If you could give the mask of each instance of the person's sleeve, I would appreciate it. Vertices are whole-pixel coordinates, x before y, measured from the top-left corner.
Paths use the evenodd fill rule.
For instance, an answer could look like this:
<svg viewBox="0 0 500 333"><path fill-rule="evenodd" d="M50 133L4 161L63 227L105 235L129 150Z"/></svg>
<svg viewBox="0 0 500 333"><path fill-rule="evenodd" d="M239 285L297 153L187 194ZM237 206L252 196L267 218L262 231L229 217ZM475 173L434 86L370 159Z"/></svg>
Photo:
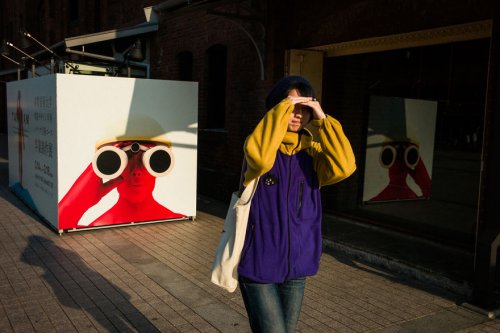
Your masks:
<svg viewBox="0 0 500 333"><path fill-rule="evenodd" d="M294 106L289 99L285 99L265 114L254 130L247 138L244 145L244 151L247 164L247 168L245 172L243 185L247 186L250 181L264 174L271 169L275 161L276 154L287 131L290 115L294 109Z"/></svg>
<svg viewBox="0 0 500 333"><path fill-rule="evenodd" d="M314 142L311 151L314 161L314 165L318 178L320 186L330 185L338 182L350 176L356 169L356 164L354 154L350 143L343 131L341 124L328 114L326 118L312 121L311 125L316 127L318 135L318 142Z"/></svg>

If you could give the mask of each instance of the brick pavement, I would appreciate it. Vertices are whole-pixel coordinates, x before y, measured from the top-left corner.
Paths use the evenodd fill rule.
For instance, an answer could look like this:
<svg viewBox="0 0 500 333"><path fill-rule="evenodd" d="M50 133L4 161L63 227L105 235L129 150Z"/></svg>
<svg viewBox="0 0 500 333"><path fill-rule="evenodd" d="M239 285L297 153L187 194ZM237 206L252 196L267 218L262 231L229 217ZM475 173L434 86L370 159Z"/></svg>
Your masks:
<svg viewBox="0 0 500 333"><path fill-rule="evenodd" d="M209 278L212 257L223 221L214 215L199 211L196 221L161 223L69 233L59 236L46 226L2 185L0 191L0 332L249 332L246 315L239 293L226 293L210 283ZM500 322L457 305L462 301L459 296L383 270L341 254L324 254L319 275L308 280L303 311L299 324L299 332L500 332Z"/></svg>

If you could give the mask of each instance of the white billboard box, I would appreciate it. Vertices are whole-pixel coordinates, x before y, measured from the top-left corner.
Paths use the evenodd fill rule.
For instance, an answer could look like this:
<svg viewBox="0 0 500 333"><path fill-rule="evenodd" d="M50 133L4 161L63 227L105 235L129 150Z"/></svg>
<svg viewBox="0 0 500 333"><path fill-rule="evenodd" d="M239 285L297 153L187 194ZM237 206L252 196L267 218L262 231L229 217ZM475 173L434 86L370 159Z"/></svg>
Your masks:
<svg viewBox="0 0 500 333"><path fill-rule="evenodd" d="M7 96L9 164L9 186L18 196L58 232L85 228L150 222L191 219L196 215L197 129L198 84L191 82L56 74L7 83Z"/></svg>

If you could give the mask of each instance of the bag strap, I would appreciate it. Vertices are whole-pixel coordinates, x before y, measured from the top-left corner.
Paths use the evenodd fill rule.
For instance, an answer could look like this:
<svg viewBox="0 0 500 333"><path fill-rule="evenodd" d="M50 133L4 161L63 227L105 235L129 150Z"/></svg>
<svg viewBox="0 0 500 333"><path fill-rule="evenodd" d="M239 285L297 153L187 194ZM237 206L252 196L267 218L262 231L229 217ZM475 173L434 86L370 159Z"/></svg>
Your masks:
<svg viewBox="0 0 500 333"><path fill-rule="evenodd" d="M252 199L256 189L260 177L255 178L244 188L243 189L244 174L246 170L247 167L246 156L244 156L242 164L242 168L240 176L240 185L238 194L239 194L240 199L244 202L246 202Z"/></svg>
<svg viewBox="0 0 500 333"><path fill-rule="evenodd" d="M261 177L257 177L257 178L252 179L248 185L245 188L242 193L241 193L239 202L243 204L247 204L248 203L252 200L257 188L258 182L260 178Z"/></svg>
<svg viewBox="0 0 500 333"><path fill-rule="evenodd" d="M243 187L244 175L246 171L247 165L246 157L245 155L243 156L242 167L240 173L239 188L239 192L238 190L239 195L241 195L243 191Z"/></svg>

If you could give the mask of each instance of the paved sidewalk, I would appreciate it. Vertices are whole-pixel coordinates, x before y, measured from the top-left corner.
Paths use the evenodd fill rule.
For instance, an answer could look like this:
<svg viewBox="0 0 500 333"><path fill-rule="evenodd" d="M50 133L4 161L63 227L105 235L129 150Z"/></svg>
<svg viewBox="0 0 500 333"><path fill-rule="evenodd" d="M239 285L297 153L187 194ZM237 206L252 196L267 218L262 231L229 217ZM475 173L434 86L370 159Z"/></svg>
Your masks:
<svg viewBox="0 0 500 333"><path fill-rule="evenodd" d="M232 294L223 291L209 282L211 261L223 223L222 219L210 213L199 211L195 221L162 223L76 232L59 236L50 229L6 188L7 173L6 160L0 161L0 332L240 332L249 332L245 311L238 291ZM500 322L461 306L462 300L460 296L375 267L339 253L323 255L319 274L308 281L302 315L299 324L299 332L500 332Z"/></svg>

